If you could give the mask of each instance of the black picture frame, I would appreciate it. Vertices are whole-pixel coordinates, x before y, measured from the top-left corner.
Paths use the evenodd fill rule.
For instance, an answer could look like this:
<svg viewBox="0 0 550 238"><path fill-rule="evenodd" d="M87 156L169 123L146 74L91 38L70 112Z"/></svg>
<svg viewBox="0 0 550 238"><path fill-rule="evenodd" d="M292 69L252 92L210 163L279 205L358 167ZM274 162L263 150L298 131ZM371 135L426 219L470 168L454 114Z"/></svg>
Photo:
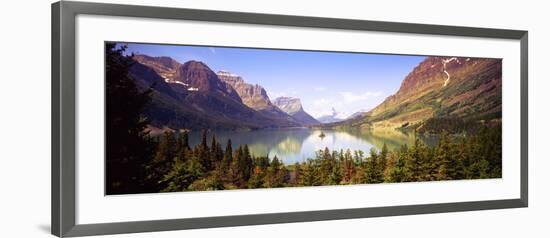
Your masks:
<svg viewBox="0 0 550 238"><path fill-rule="evenodd" d="M51 8L52 18L52 72L51 76L52 98L52 135L51 172L52 176L51 207L51 233L60 237L68 237L94 235L204 228L297 222L389 216L496 209L528 207L528 31L419 24L327 18L262 14L158 7L62 1L53 3ZM75 17L80 14L185 20L284 26L386 32L473 37L516 40L520 42L521 106L521 166L520 199L515 199L431 204L331 210L212 217L91 224L76 224L75 183L76 132L75 71Z"/></svg>

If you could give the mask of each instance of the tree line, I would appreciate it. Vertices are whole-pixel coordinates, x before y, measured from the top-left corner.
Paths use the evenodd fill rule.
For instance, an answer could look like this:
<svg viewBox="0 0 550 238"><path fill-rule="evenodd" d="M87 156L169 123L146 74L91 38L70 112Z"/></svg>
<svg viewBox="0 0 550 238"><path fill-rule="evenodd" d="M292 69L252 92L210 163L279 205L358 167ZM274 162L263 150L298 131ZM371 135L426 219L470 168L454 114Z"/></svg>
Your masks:
<svg viewBox="0 0 550 238"><path fill-rule="evenodd" d="M246 144L233 149L231 140L227 141L224 150L214 135L208 143L206 134L203 130L200 143L192 148L189 145L188 133L165 132L158 140L158 146L153 160L145 166L147 176L145 179L156 185L156 190L160 192L187 191L222 190L231 189L291 187L333 185L386 183L470 179L495 178L501 177L501 158L500 135L496 129L487 128L474 135L467 137L442 134L438 144L433 147L427 146L418 138L412 146L404 145L400 148L390 152L385 145L379 150L372 148L367 155L361 150L352 151L348 150L331 151L327 148L316 152L316 156L299 163L285 164L276 156L270 159L269 156L253 156Z"/></svg>

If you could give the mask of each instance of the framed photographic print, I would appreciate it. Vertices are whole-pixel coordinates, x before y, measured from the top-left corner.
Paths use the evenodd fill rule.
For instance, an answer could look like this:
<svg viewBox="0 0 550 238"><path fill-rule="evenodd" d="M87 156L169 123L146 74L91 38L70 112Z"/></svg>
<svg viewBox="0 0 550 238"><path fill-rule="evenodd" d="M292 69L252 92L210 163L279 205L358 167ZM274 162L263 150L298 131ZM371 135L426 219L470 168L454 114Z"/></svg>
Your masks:
<svg viewBox="0 0 550 238"><path fill-rule="evenodd" d="M245 13L62 1L52 5L52 233L61 237L342 219L522 207L527 207L527 31Z"/></svg>

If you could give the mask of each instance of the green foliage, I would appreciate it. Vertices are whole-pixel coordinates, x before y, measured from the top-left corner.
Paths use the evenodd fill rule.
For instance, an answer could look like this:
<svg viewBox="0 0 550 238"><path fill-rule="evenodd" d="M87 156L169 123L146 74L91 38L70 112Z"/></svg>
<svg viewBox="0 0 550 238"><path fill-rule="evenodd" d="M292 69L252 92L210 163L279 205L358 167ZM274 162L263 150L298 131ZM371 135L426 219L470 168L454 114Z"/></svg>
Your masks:
<svg viewBox="0 0 550 238"><path fill-rule="evenodd" d="M408 147L405 145L403 145L400 150L400 151L395 154L397 154L395 163L392 167L388 169L388 175L385 180L387 182L404 182L409 180L407 176L410 174L405 165L408 157Z"/></svg>
<svg viewBox="0 0 550 238"><path fill-rule="evenodd" d="M124 56L125 47L118 47L114 44L109 43L105 46L106 52L106 130L107 134L106 149L106 190L107 194L122 194L151 192L156 190L155 186L147 183L144 165L150 160L153 154L154 144L145 129L149 122L142 114L142 110L150 100L151 89L140 92L134 81L129 75L129 69L133 62L130 56Z"/></svg>
<svg viewBox="0 0 550 238"><path fill-rule="evenodd" d="M281 163L277 157L276 155L271 162L269 167L267 168L266 175L264 181L264 187L269 188L283 187L284 186L286 181L287 181L287 174L288 172L285 166Z"/></svg>
<svg viewBox="0 0 550 238"><path fill-rule="evenodd" d="M194 158L183 162L177 158L171 169L162 180L159 181L159 183L167 184L165 188L160 191L164 192L168 192L183 191L187 190L190 185L196 180L200 178L204 173L204 169L201 163L196 159Z"/></svg>
<svg viewBox="0 0 550 238"><path fill-rule="evenodd" d="M494 178L501 177L501 141L500 128L485 128L470 136L441 133L438 144L430 148L417 138L412 146L403 145L397 150L389 151L385 143L379 151L372 148L366 156L363 151L353 151L349 150L331 151L327 148L318 151L315 157L300 163L286 165L275 155L272 160L267 156L256 157L251 154L247 145L242 145L233 150L229 140L224 151L213 135L210 146L206 145L204 132L200 143L191 150L183 143L185 134L178 135L171 132L164 133L158 140L155 156L147 165L148 179L156 183L160 191L195 191L249 188L265 188L354 184L388 183L422 181Z"/></svg>
<svg viewBox="0 0 550 238"><path fill-rule="evenodd" d="M302 186L318 186L322 184L320 179L319 172L320 169L318 165L317 166L317 161L315 160L308 159L308 160L300 165L302 173L300 182Z"/></svg>
<svg viewBox="0 0 550 238"><path fill-rule="evenodd" d="M465 133L472 134L480 130L484 126L477 121L469 120L464 120L457 117L435 117L426 120L418 129L418 133L440 134L444 131L448 133L455 134Z"/></svg>

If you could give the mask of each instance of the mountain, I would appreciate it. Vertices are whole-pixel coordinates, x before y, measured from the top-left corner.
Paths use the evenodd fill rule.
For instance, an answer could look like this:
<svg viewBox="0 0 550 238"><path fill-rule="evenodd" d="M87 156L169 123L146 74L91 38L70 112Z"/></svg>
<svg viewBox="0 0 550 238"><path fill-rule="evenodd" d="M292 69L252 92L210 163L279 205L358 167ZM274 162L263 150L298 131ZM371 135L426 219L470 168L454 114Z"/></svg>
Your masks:
<svg viewBox="0 0 550 238"><path fill-rule="evenodd" d="M191 61L181 64L168 57L153 57L142 55L134 56L135 63L130 68L130 75L142 90L152 87L152 100L146 108L144 113L151 122L152 126L160 128L165 127L180 129L251 129L273 127L285 127L295 122L291 121L274 119L245 105L235 89L230 85L221 80L206 64L198 61Z"/></svg>
<svg viewBox="0 0 550 238"><path fill-rule="evenodd" d="M224 82L232 87L237 93L241 99L244 104L253 109L260 112L274 120L278 120L282 123L286 122L288 126L300 126L301 124L288 114L284 112L273 104L270 100L265 89L259 85L254 85L246 83L240 76L227 71L218 71L217 76Z"/></svg>
<svg viewBox="0 0 550 238"><path fill-rule="evenodd" d="M346 118L345 118L346 120L351 119L362 116L369 111L367 110L361 110L359 111L358 111L352 114Z"/></svg>
<svg viewBox="0 0 550 238"><path fill-rule="evenodd" d="M242 100L234 89L223 82L222 82L212 70L202 62L194 61L189 61L182 65L172 58L163 56L161 57L153 57L145 55L136 55L132 58L139 63L148 67L155 71L166 83L179 85L178 90L184 89L188 91L216 91L226 95L238 101Z"/></svg>
<svg viewBox="0 0 550 238"><path fill-rule="evenodd" d="M328 123L332 123L339 122L344 120L349 117L338 112L333 108L332 109L331 114L322 116L316 119L320 122L324 124Z"/></svg>
<svg viewBox="0 0 550 238"><path fill-rule="evenodd" d="M291 116L297 121L306 126L311 125L319 124L320 122L304 111L299 98L285 97L277 97L272 103L284 112Z"/></svg>
<svg viewBox="0 0 550 238"><path fill-rule="evenodd" d="M418 125L430 118L458 118L462 120L472 121L501 119L502 73L502 59L454 57L427 57L409 73L402 82L398 91L384 100L380 105L358 117L353 118L334 124L337 126L342 125L366 128L394 128L405 127L409 125Z"/></svg>
<svg viewBox="0 0 550 238"><path fill-rule="evenodd" d="M169 57L153 57L145 55L134 55L133 59L138 62L152 69L160 75L167 82L173 81L174 76L177 68L181 66L179 62Z"/></svg>

